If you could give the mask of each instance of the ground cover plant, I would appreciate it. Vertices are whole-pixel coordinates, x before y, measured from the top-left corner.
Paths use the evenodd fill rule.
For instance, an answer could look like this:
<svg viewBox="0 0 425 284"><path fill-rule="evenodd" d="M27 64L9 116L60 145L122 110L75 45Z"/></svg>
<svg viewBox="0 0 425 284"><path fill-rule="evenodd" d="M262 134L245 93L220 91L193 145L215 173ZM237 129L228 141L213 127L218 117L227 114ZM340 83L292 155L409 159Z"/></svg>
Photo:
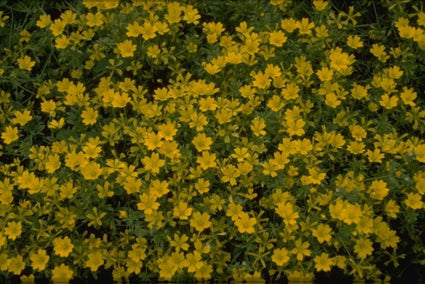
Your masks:
<svg viewBox="0 0 425 284"><path fill-rule="evenodd" d="M293 1L289 0L199 1L92 0L70 1L2 1L0 7L0 281L32 280L56 282L109 276L116 281L189 280L245 281L262 280L307 281L334 275L354 280L393 280L413 271L419 277L425 262L425 142L423 138L425 130L425 13L421 1L397 0L365 1Z"/></svg>

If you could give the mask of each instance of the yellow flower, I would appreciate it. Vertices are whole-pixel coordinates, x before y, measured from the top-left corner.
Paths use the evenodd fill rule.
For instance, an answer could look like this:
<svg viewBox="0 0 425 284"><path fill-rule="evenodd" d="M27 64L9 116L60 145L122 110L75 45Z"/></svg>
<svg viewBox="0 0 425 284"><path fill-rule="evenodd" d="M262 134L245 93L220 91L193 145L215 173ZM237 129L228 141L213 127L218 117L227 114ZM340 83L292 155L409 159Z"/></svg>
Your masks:
<svg viewBox="0 0 425 284"><path fill-rule="evenodd" d="M137 36L141 35L141 27L139 23L137 22L133 22L135 23L129 23L127 26L127 31L126 35L129 37L139 37Z"/></svg>
<svg viewBox="0 0 425 284"><path fill-rule="evenodd" d="M341 48L337 46L337 48L332 49L329 56L330 62L330 66L332 69L337 71L345 75L351 73L351 66L354 62L355 60L353 55L349 55L348 53L343 52Z"/></svg>
<svg viewBox="0 0 425 284"><path fill-rule="evenodd" d="M77 191L78 189L78 187L73 184L72 180L60 186L60 188L59 192L60 192L59 196L60 200L71 199Z"/></svg>
<svg viewBox="0 0 425 284"><path fill-rule="evenodd" d="M86 165L81 167L80 169L81 173L86 180L94 180L98 178L102 173L102 169L100 165L97 163L93 161L91 161L86 164Z"/></svg>
<svg viewBox="0 0 425 284"><path fill-rule="evenodd" d="M205 262L201 262L202 264L195 273L195 278L198 279L207 280L211 278L211 274L213 270L212 265L208 264Z"/></svg>
<svg viewBox="0 0 425 284"><path fill-rule="evenodd" d="M165 164L165 160L161 159L158 153L151 153L153 154L149 157L146 157L142 158L142 162L144 165L145 170L148 170L155 174L159 173L161 167L162 168Z"/></svg>
<svg viewBox="0 0 425 284"><path fill-rule="evenodd" d="M388 216L392 218L397 218L397 214L400 212L400 208L394 200L389 200L386 205L385 207L385 211Z"/></svg>
<svg viewBox="0 0 425 284"><path fill-rule="evenodd" d="M60 18L67 24L76 24L77 14L75 13L70 10L66 10L65 12L61 13L61 14Z"/></svg>
<svg viewBox="0 0 425 284"><path fill-rule="evenodd" d="M47 113L51 116L53 117L56 116L56 111L57 105L55 101L53 100L46 100L41 103L41 111Z"/></svg>
<svg viewBox="0 0 425 284"><path fill-rule="evenodd" d="M197 162L203 170L205 170L209 168L213 168L217 166L216 161L216 155L215 153L211 153L207 151L203 151L201 155L202 156L197 156Z"/></svg>
<svg viewBox="0 0 425 284"><path fill-rule="evenodd" d="M319 11L319 12L324 10L327 6L328 5L328 1L318 0L314 0L313 3L314 6L317 11Z"/></svg>
<svg viewBox="0 0 425 284"><path fill-rule="evenodd" d="M65 124L65 120L62 116L59 120L54 119L50 122L48 123L48 127L51 129L61 129Z"/></svg>
<svg viewBox="0 0 425 284"><path fill-rule="evenodd" d="M422 209L424 205L424 202L422 201L422 197L420 194L416 193L408 193L407 195L407 199L404 200L405 205L414 210Z"/></svg>
<svg viewBox="0 0 425 284"><path fill-rule="evenodd" d="M100 266L103 265L104 261L104 259L103 255L101 251L98 250L94 252L90 252L88 255L88 258L85 263L85 267L90 268L90 270L94 272L97 271Z"/></svg>
<svg viewBox="0 0 425 284"><path fill-rule="evenodd" d="M281 21L281 25L282 29L286 30L287 32L292 33L297 27L297 21L295 19L291 18L286 18Z"/></svg>
<svg viewBox="0 0 425 284"><path fill-rule="evenodd" d="M277 175L277 171L279 170L279 166L271 160L267 161L265 161L262 166L263 166L263 174L268 175L269 175L272 177L276 177Z"/></svg>
<svg viewBox="0 0 425 284"><path fill-rule="evenodd" d="M369 187L368 192L371 198L378 200L383 200L387 195L389 191L389 190L385 181L380 180L376 180L372 182L372 183Z"/></svg>
<svg viewBox="0 0 425 284"><path fill-rule="evenodd" d="M173 215L181 220L188 220L188 216L189 218L192 213L192 210L194 210L190 207L187 206L189 205L185 202L181 201L176 205L174 206Z"/></svg>
<svg viewBox="0 0 425 284"><path fill-rule="evenodd" d="M351 48L355 49L363 47L363 42L362 42L360 37L357 35L354 36L350 35L347 39L347 45Z"/></svg>
<svg viewBox="0 0 425 284"><path fill-rule="evenodd" d="M167 13L165 16L166 21L171 24L180 22L181 18L181 14L183 10L183 6L179 5L181 4L177 2L171 2L167 4Z"/></svg>
<svg viewBox="0 0 425 284"><path fill-rule="evenodd" d="M425 144L422 144L415 147L416 156L416 160L420 162L425 163Z"/></svg>
<svg viewBox="0 0 425 284"><path fill-rule="evenodd" d="M298 261L302 261L305 255L307 257L311 255L311 251L312 250L308 249L310 245L309 242L302 242L302 240L301 239L297 239L295 242L295 249L294 247L291 251L292 254L295 254Z"/></svg>
<svg viewBox="0 0 425 284"><path fill-rule="evenodd" d="M362 154L364 152L365 144L362 142L355 141L351 141L349 145L348 144L347 149L350 153L355 154Z"/></svg>
<svg viewBox="0 0 425 284"><path fill-rule="evenodd" d="M50 29L52 33L55 37L61 35L64 30L66 25L65 21L64 21L60 19L56 19L50 26L49 29Z"/></svg>
<svg viewBox="0 0 425 284"><path fill-rule="evenodd" d="M170 189L168 188L169 184L168 182L164 180L162 181L158 179L154 179L156 180L152 180L150 185L149 186L149 190L152 195L154 195L159 198L165 195L169 192L170 192Z"/></svg>
<svg viewBox="0 0 425 284"><path fill-rule="evenodd" d="M88 160L83 152L79 152L77 153L74 151L67 153L65 157L65 165L69 168L73 170L84 167L88 164Z"/></svg>
<svg viewBox="0 0 425 284"><path fill-rule="evenodd" d="M161 54L161 50L157 44L155 44L153 45L148 47L147 50L146 54L150 57L155 59L156 57L157 59L160 54Z"/></svg>
<svg viewBox="0 0 425 284"><path fill-rule="evenodd" d="M271 259L277 266L283 266L287 264L290 258L290 254L288 250L285 248L281 248L279 249L274 249L273 252Z"/></svg>
<svg viewBox="0 0 425 284"><path fill-rule="evenodd" d="M168 237L170 244L170 246L174 247L176 251L176 252L180 252L180 250L187 251L189 248L189 244L188 246L187 242L189 239L189 238L186 234L182 234L181 237L179 234L175 233L173 238L171 241L170 237ZM186 258L185 263L187 260ZM187 268L186 264L185 265Z"/></svg>
<svg viewBox="0 0 425 284"><path fill-rule="evenodd" d="M334 263L327 253L322 253L322 254L315 257L314 260L316 271L320 272L321 271L327 272L331 270L331 267Z"/></svg>
<svg viewBox="0 0 425 284"><path fill-rule="evenodd" d="M206 116L204 114L200 113L198 113L194 111L190 115L190 120L189 125L191 128L195 128L197 132L203 131L205 125L206 126L208 124L208 120Z"/></svg>
<svg viewBox="0 0 425 284"><path fill-rule="evenodd" d="M232 64L238 64L242 62L243 61L243 57L242 54L235 52L228 52L225 59L226 59L226 62Z"/></svg>
<svg viewBox="0 0 425 284"><path fill-rule="evenodd" d="M301 136L305 133L305 132L303 128L305 125L305 121L302 119L297 119L295 120L288 120L287 122L288 130L288 134L291 136L296 136L294 135Z"/></svg>
<svg viewBox="0 0 425 284"><path fill-rule="evenodd" d="M356 141L362 141L365 137L366 139L367 134L366 130L362 127L359 125L350 125L349 127L351 134Z"/></svg>
<svg viewBox="0 0 425 284"><path fill-rule="evenodd" d="M105 10L112 9L118 7L119 3L119 0L110 0L106 1L102 0L83 0L83 5L90 9L91 8L96 7L101 10Z"/></svg>
<svg viewBox="0 0 425 284"><path fill-rule="evenodd" d="M184 263L185 267L187 267L188 272L192 273L193 272L197 271L203 264L201 260L202 260L202 257L200 253L196 251L192 252L194 253L188 253L185 255L185 259Z"/></svg>
<svg viewBox="0 0 425 284"><path fill-rule="evenodd" d="M337 107L341 104L341 100L339 100L338 96L333 92L329 92L331 93L327 93L325 97L325 104L330 107L335 109Z"/></svg>
<svg viewBox="0 0 425 284"><path fill-rule="evenodd" d="M89 107L82 111L81 116L85 125L92 125L96 123L98 115L98 112L92 108L90 107Z"/></svg>
<svg viewBox="0 0 425 284"><path fill-rule="evenodd" d="M23 257L20 255L18 255L18 256L10 258L10 260L9 265L7 270L15 275L20 275L23 270L24 270L25 266L25 262L23 261Z"/></svg>
<svg viewBox="0 0 425 284"><path fill-rule="evenodd" d="M322 67L321 69L316 72L317 75L322 82L326 82L331 81L334 73L332 72L334 71L326 67Z"/></svg>
<svg viewBox="0 0 425 284"><path fill-rule="evenodd" d="M273 31L269 33L269 43L274 46L278 47L282 47L285 42L286 42L287 38L285 34L281 31Z"/></svg>
<svg viewBox="0 0 425 284"><path fill-rule="evenodd" d="M157 202L157 198L155 195L147 193L144 193L139 196L140 200L140 201L137 205L138 210L142 211L146 214L148 215L152 214L154 210L156 211L159 207L161 205Z"/></svg>
<svg viewBox="0 0 425 284"><path fill-rule="evenodd" d="M388 55L385 51L385 46L380 44L373 44L371 48L370 47L370 51L374 56L378 58L378 60L384 63L388 60L389 56Z"/></svg>
<svg viewBox="0 0 425 284"><path fill-rule="evenodd" d="M128 57L132 57L137 48L137 46L133 44L134 43L130 40L126 40L117 44L117 48L118 50L120 55L124 58Z"/></svg>
<svg viewBox="0 0 425 284"><path fill-rule="evenodd" d="M193 24L195 25L199 24L199 19L202 17L199 15L199 11L191 5L187 5L183 7L182 6L183 13L184 11L183 20L185 21L189 24Z"/></svg>
<svg viewBox="0 0 425 284"><path fill-rule="evenodd" d="M227 165L222 168L221 171L223 175L220 180L224 182L228 182L232 185L236 185L237 181L236 180L240 175L239 169L235 167L236 166L229 164L231 165Z"/></svg>
<svg viewBox="0 0 425 284"><path fill-rule="evenodd" d="M206 151L210 150L210 146L213 142L211 137L206 136L206 134L204 133L200 133L194 137L192 141L196 148L199 152Z"/></svg>
<svg viewBox="0 0 425 284"><path fill-rule="evenodd" d="M158 126L158 135L161 135L159 136L167 141L172 141L177 133L177 129L175 123L170 121L168 123L162 124Z"/></svg>
<svg viewBox="0 0 425 284"><path fill-rule="evenodd" d="M365 216L362 216L358 222L357 221L356 228L357 232L365 234L368 234L373 233L373 219L369 217Z"/></svg>
<svg viewBox="0 0 425 284"><path fill-rule="evenodd" d="M363 99L368 97L368 93L367 92L369 88L369 86L364 86L356 84L358 83L353 83L351 91L351 95L353 98L358 100Z"/></svg>
<svg viewBox="0 0 425 284"><path fill-rule="evenodd" d="M16 117L12 119L12 123L16 124L20 124L22 126L26 125L32 118L31 112L29 110L25 109L25 110L21 112L22 111L16 111L14 114L15 116Z"/></svg>
<svg viewBox="0 0 425 284"><path fill-rule="evenodd" d="M52 155L48 155L48 157L45 163L45 166L47 173L53 173L60 168L61 165L60 156L56 154L50 154Z"/></svg>
<svg viewBox="0 0 425 284"><path fill-rule="evenodd" d="M313 236L317 239L319 243L328 242L331 240L333 232L329 225L325 224L319 224L316 228L312 230L312 232Z"/></svg>
<svg viewBox="0 0 425 284"><path fill-rule="evenodd" d="M292 203L288 202L280 202L277 206L275 210L278 215L284 219L284 223L290 225L292 225L296 224L297 220L299 217L299 213L295 211L294 205Z"/></svg>
<svg viewBox="0 0 425 284"><path fill-rule="evenodd" d="M0 27L4 27L5 25L5 21L9 19L9 16L5 15L7 16L3 16L3 13L5 12L1 11L0 12Z"/></svg>
<svg viewBox="0 0 425 284"><path fill-rule="evenodd" d="M249 214L244 212L240 212L242 213L238 214L238 218L234 221L236 226L237 226L239 232L242 233L246 233L250 234L254 233L255 229L254 227L257 223L257 219L254 217L249 217Z"/></svg>
<svg viewBox="0 0 425 284"><path fill-rule="evenodd" d="M326 176L326 173L322 173L316 168L308 168L309 176L303 176L301 177L301 181L303 185L314 184L315 184L319 185L323 180Z"/></svg>
<svg viewBox="0 0 425 284"><path fill-rule="evenodd" d="M372 254L373 250L373 244L369 239L361 237L362 238L360 238L356 240L356 244L354 246L354 251L360 259L363 259Z"/></svg>
<svg viewBox="0 0 425 284"><path fill-rule="evenodd" d="M253 132L255 136L262 136L266 135L266 131L264 129L266 126L264 119L263 119L259 117L255 117L252 121L251 125L250 127Z"/></svg>
<svg viewBox="0 0 425 284"><path fill-rule="evenodd" d="M205 98L201 98L199 101L199 109L204 112L209 111L214 111L217 109L217 105L215 99L211 97L207 97Z"/></svg>
<svg viewBox="0 0 425 284"><path fill-rule="evenodd" d="M90 13L89 12L86 16L86 22L89 27L98 27L103 25L104 21L104 17L102 13L98 12L96 14Z"/></svg>
<svg viewBox="0 0 425 284"><path fill-rule="evenodd" d="M53 270L52 271L52 275L51 280L52 278L53 283L67 283L72 279L73 275L73 271L67 265L63 264L59 265L61 266L55 266Z"/></svg>
<svg viewBox="0 0 425 284"><path fill-rule="evenodd" d="M56 38L55 41L55 47L58 49L65 49L71 42L70 38L65 35L61 35L61 36Z"/></svg>
<svg viewBox="0 0 425 284"><path fill-rule="evenodd" d="M396 96L395 95L390 97L388 94L385 94L381 96L381 100L379 102L381 106L387 109L391 109L397 106L398 104L398 97Z"/></svg>
<svg viewBox="0 0 425 284"><path fill-rule="evenodd" d="M269 99L267 103L267 105L272 111L277 112L285 106L285 104L281 97L277 95L273 95L272 98Z"/></svg>
<svg viewBox="0 0 425 284"><path fill-rule="evenodd" d="M258 71L257 73L253 73L252 75L254 80L252 85L260 89L265 89L269 88L270 84L271 84L271 80L268 75L268 74L261 72L263 71Z"/></svg>
<svg viewBox="0 0 425 284"><path fill-rule="evenodd" d="M22 225L20 221L17 222L13 221L12 221L7 223L7 227L3 230L5 230L5 234L10 240L14 240L21 236L22 230Z"/></svg>
<svg viewBox="0 0 425 284"><path fill-rule="evenodd" d="M411 88L403 87L403 91L400 94L400 96L404 104L412 107L416 106L415 102L414 101L417 97L417 93Z"/></svg>
<svg viewBox="0 0 425 284"><path fill-rule="evenodd" d="M156 37L156 33L158 30L156 26L154 25L149 21L145 21L143 25L139 28L140 34L142 35L143 39L147 41L147 40L152 39Z"/></svg>
<svg viewBox="0 0 425 284"><path fill-rule="evenodd" d="M26 55L17 59L19 69L30 71L31 71L34 65L35 65L35 61L32 61L31 57L30 57Z"/></svg>
<svg viewBox="0 0 425 284"><path fill-rule="evenodd" d="M123 186L127 193L127 194L138 193L142 185L142 184L141 180L133 177L127 177L125 181Z"/></svg>
<svg viewBox="0 0 425 284"><path fill-rule="evenodd" d="M366 154L370 163L382 163L382 159L383 159L385 155L381 152L379 148L377 148L372 151L371 150L367 150Z"/></svg>
<svg viewBox="0 0 425 284"><path fill-rule="evenodd" d="M5 144L9 144L19 139L18 133L18 129L17 127L7 126L4 132L2 132L1 136Z"/></svg>
<svg viewBox="0 0 425 284"><path fill-rule="evenodd" d="M293 83L288 83L285 88L283 88L281 93L285 100L293 100L299 98L299 93L300 89L297 84Z"/></svg>
<svg viewBox="0 0 425 284"><path fill-rule="evenodd" d="M191 218L190 221L190 226L194 228L196 230L200 232L210 227L211 225L210 216L208 213L204 212L203 213L199 212L194 212L196 213L193 213Z"/></svg>
<svg viewBox="0 0 425 284"><path fill-rule="evenodd" d="M61 237L57 237L53 240L54 250L55 254L60 256L63 257L67 257L72 251L74 247L69 237L66 236L62 238Z"/></svg>
<svg viewBox="0 0 425 284"><path fill-rule="evenodd" d="M38 249L37 252L34 252L30 254L30 258L32 267L34 270L42 271L45 269L48 262L50 258L48 254L47 256L46 250L42 249Z"/></svg>
<svg viewBox="0 0 425 284"><path fill-rule="evenodd" d="M302 18L301 21L297 21L296 23L296 27L298 28L300 36L301 35L311 35L312 31L310 30L313 29L315 26L314 22L310 22L308 18Z"/></svg>
<svg viewBox="0 0 425 284"><path fill-rule="evenodd" d="M199 178L196 182L194 186L197 191L201 194L207 193L209 191L210 183L208 180L204 180L203 178Z"/></svg>

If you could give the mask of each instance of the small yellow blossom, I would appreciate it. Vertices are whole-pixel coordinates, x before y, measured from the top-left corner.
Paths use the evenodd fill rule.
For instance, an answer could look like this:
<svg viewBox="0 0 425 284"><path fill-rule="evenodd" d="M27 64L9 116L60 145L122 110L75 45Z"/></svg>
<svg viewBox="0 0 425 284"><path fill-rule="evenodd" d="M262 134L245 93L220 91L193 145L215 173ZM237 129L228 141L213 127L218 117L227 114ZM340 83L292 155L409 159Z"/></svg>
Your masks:
<svg viewBox="0 0 425 284"><path fill-rule="evenodd" d="M334 263L332 258L329 258L329 256L327 253L323 253L320 255L318 255L314 257L314 260L316 271L322 271L326 272L330 271Z"/></svg>
<svg viewBox="0 0 425 284"><path fill-rule="evenodd" d="M10 240L14 240L21 236L22 230L22 223L20 222L10 221L12 222L8 222L6 227L5 230L5 234Z"/></svg>
<svg viewBox="0 0 425 284"><path fill-rule="evenodd" d="M1 137L3 140L5 144L9 144L19 139L18 133L18 129L17 127L7 126L4 132L1 133Z"/></svg>
<svg viewBox="0 0 425 284"><path fill-rule="evenodd" d="M193 213L191 218L190 221L190 226L194 228L198 231L200 232L210 227L211 226L210 217L208 213L204 212L203 213L199 212L194 212L196 213Z"/></svg>
<svg viewBox="0 0 425 284"><path fill-rule="evenodd" d="M18 124L22 126L26 125L30 120L31 122L32 117L31 113L29 110L25 109L25 110L21 112L22 111L16 111L15 114L15 118L12 119L12 121L14 124Z"/></svg>
<svg viewBox="0 0 425 284"><path fill-rule="evenodd" d="M360 37L357 35L354 36L350 35L347 39L347 44L350 48L357 49L363 47L363 43Z"/></svg>
<svg viewBox="0 0 425 284"><path fill-rule="evenodd" d="M7 21L9 18L9 16L5 15L4 17L3 14L5 12L1 11L0 12L0 27L4 27L6 23L4 22Z"/></svg>
<svg viewBox="0 0 425 284"><path fill-rule="evenodd" d="M125 40L125 41L118 43L117 46L118 50L120 55L125 58L127 57L131 57L133 56L135 51L136 51L137 46L133 44L134 43L130 40Z"/></svg>
<svg viewBox="0 0 425 284"><path fill-rule="evenodd" d="M405 199L404 203L410 208L415 210L422 209L424 205L424 203L422 200L422 196L416 193L408 193L407 195L407 199Z"/></svg>
<svg viewBox="0 0 425 284"><path fill-rule="evenodd" d="M67 257L72 251L74 247L69 237L66 236L62 238L61 237L57 237L53 240L54 250L55 254L62 257Z"/></svg>
<svg viewBox="0 0 425 284"><path fill-rule="evenodd" d="M50 258L48 254L47 256L46 250L42 249L38 249L37 252L35 252L30 255L31 265L34 270L42 271L45 269L48 262Z"/></svg>
<svg viewBox="0 0 425 284"><path fill-rule="evenodd" d="M278 266L283 266L287 264L290 258L290 252L285 248L282 248L278 249L274 249L272 256L272 261Z"/></svg>
<svg viewBox="0 0 425 284"><path fill-rule="evenodd" d="M31 71L34 65L35 65L35 61L32 61L31 57L30 57L26 55L17 59L18 65L19 68L23 70Z"/></svg>
<svg viewBox="0 0 425 284"><path fill-rule="evenodd" d="M282 47L285 42L286 42L287 38L285 34L281 31L272 31L274 32L270 32L269 37L269 43L274 46L278 47Z"/></svg>
<svg viewBox="0 0 425 284"><path fill-rule="evenodd" d="M320 11L318 12L325 10L328 5L328 1L318 0L314 0L313 3L314 6L317 11Z"/></svg>
<svg viewBox="0 0 425 284"><path fill-rule="evenodd" d="M92 108L86 108L83 112L82 110L81 116L85 125L92 125L96 123L98 116L98 111L97 111Z"/></svg>
<svg viewBox="0 0 425 284"><path fill-rule="evenodd" d="M53 283L65 283L69 282L72 278L74 274L73 270L68 266L64 264L59 265L61 266L55 266L52 271L52 279Z"/></svg>

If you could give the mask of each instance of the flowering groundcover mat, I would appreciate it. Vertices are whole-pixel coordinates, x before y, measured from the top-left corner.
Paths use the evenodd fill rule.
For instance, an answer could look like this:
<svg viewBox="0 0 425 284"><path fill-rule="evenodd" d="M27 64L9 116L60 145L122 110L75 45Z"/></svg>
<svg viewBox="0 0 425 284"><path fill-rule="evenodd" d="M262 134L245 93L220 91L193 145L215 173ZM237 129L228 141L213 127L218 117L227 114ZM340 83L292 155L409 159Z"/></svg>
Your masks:
<svg viewBox="0 0 425 284"><path fill-rule="evenodd" d="M289 0L205 1L86 0L80 1L2 1L0 6L0 281L32 280L56 282L83 279L186 281L190 280L247 281L275 280L309 281L338 275L344 279L390 281L407 274L421 277L425 260L425 207L423 199L425 192L425 111L424 106L425 14L422 2L405 0L359 1L293 1Z"/></svg>

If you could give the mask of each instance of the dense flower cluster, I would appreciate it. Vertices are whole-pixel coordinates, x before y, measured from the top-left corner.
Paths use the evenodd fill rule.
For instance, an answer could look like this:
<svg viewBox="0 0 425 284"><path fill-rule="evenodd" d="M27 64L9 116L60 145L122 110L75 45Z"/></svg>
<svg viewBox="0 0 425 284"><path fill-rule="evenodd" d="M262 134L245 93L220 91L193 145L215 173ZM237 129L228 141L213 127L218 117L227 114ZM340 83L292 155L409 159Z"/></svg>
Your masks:
<svg viewBox="0 0 425 284"><path fill-rule="evenodd" d="M315 0L296 13L296 3L286 0L270 0L257 17L244 20L233 26L204 15L193 1L84 1L54 14L45 12L31 14L16 36L4 43L0 63L0 271L3 276L43 277L58 281L110 271L117 281L134 275L143 279L220 279L251 280L269 277L311 281L316 273L338 270L357 279L381 279L404 258L425 263L423 233L425 181L425 107L416 63L425 60L425 13L403 1L381 1L388 25L361 25L370 18L365 7L378 1L363 1L361 11L352 6L339 9L330 1ZM11 14L6 9L0 13L0 29L3 35L13 26Z"/></svg>

